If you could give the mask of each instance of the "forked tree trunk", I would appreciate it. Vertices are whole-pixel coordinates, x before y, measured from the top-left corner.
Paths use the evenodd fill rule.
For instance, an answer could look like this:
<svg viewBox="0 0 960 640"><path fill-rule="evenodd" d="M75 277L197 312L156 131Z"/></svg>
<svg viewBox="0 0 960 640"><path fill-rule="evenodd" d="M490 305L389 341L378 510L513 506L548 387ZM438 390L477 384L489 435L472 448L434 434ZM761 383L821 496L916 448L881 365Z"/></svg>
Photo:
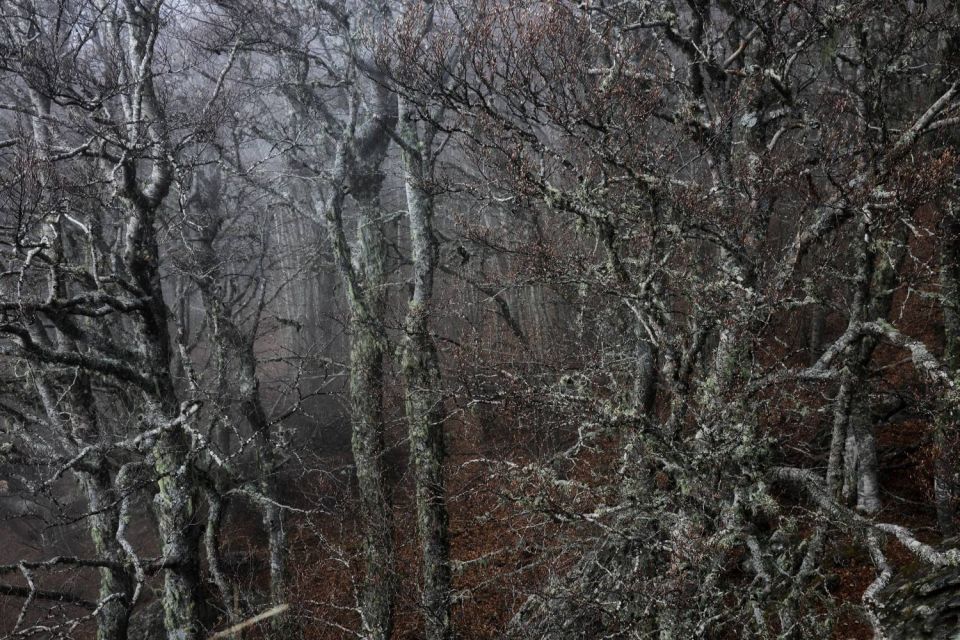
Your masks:
<svg viewBox="0 0 960 640"><path fill-rule="evenodd" d="M86 465L76 471L80 485L86 495L88 532L98 559L110 562L113 566L101 567L98 598L103 604L96 615L97 627L96 640L126 640L128 632L133 581L131 573L124 566L125 555L116 539L119 524L118 493L114 488L108 461L100 456L91 456ZM89 378L79 374L70 392L57 400L44 380L38 381L37 390L51 423L64 433L74 430L81 433L96 434L97 428L89 397ZM73 423L70 427L61 420L64 414L70 415ZM36 339L44 342L47 338L38 333ZM70 408L65 413L60 410L64 405Z"/></svg>
<svg viewBox="0 0 960 640"><path fill-rule="evenodd" d="M157 213L173 185L174 171L165 115L158 99L153 66L157 37L162 25L161 14L162 2L123 1L123 12L112 17L117 46L123 47L131 73L132 99L125 103L126 133L131 146L143 145L148 151L139 159L125 157L111 172L118 196L125 206L127 217L124 233L123 262L128 275L144 300L134 338L153 387L143 393L141 412L143 426L149 429L159 429L150 456L157 483L157 492L154 498L162 555L165 566L162 600L168 640L199 640L201 633L198 616L200 588L199 571L199 528L195 518L197 494L191 458L191 440L183 426L177 391L171 371L172 349L168 323L169 310L164 300L160 270L160 255L157 236ZM146 161L151 168L148 177L140 179ZM126 29L126 41L120 41L121 28Z"/></svg>
<svg viewBox="0 0 960 640"><path fill-rule="evenodd" d="M360 595L361 637L370 640L388 640L392 633L395 586L392 509L384 471L385 440L383 414L384 360L387 348L383 314L386 292L386 237L380 195L384 174L382 168L397 120L397 97L388 89L386 77L376 77L368 96L363 96L359 83L352 86L348 100L347 125L332 135L336 150L331 174L323 179L329 186L316 220L325 222L334 259L345 288L350 322L350 391L352 450L358 486L363 534L364 577ZM355 247L348 241L345 208L348 193L357 206L357 231ZM312 87L304 93L288 92L288 99L299 116L313 119L316 113L304 102L304 95L315 95ZM351 60L357 70L377 75L375 62L360 59L358 50L350 48ZM344 37L351 38L349 17L325 2L326 10L345 28Z"/></svg>

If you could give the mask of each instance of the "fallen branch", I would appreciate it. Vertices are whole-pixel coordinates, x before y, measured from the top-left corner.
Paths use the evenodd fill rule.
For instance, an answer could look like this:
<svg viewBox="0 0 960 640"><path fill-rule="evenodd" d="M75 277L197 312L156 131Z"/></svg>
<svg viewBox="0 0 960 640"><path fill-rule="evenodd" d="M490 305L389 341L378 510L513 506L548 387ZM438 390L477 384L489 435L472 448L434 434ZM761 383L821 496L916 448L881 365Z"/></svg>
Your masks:
<svg viewBox="0 0 960 640"><path fill-rule="evenodd" d="M282 604L274 607L227 629L216 633L210 636L208 640L216 640L231 637L243 630L265 620L276 616L286 612L289 608L289 604Z"/></svg>

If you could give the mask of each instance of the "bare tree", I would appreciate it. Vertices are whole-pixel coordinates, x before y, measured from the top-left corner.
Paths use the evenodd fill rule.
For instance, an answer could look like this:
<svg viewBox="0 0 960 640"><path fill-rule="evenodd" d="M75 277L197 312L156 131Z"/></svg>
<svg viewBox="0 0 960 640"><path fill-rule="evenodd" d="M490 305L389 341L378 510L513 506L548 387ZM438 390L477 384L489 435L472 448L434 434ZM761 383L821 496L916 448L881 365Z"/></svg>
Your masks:
<svg viewBox="0 0 960 640"><path fill-rule="evenodd" d="M434 199L432 192L433 170L435 160L434 141L437 129L429 122L420 122L413 111L413 106L400 97L400 125L399 130L404 166L404 176L413 268L413 291L409 301L404 330L403 369L406 387L406 404L410 435L411 461L414 470L418 527L423 567L423 603L426 620L426 637L435 640L453 637L450 623L451 577L449 554L449 528L444 477L444 426L445 414L437 354L429 325L439 248L433 225Z"/></svg>
<svg viewBox="0 0 960 640"><path fill-rule="evenodd" d="M259 624L272 637L315 633L385 640L412 631L432 640L475 634L529 638L831 637L859 624L881 638L948 618L951 604L927 589L956 567L957 374L960 346L956 133L960 122L959 12L952 2L932 2L404 0L278 0L251 2L175 0L8 0L0 10L0 502L12 533L33 523L39 542L2 549L0 634L121 640L147 634L155 608L170 640L226 636ZM232 552L249 540L254 559L237 563Z"/></svg>

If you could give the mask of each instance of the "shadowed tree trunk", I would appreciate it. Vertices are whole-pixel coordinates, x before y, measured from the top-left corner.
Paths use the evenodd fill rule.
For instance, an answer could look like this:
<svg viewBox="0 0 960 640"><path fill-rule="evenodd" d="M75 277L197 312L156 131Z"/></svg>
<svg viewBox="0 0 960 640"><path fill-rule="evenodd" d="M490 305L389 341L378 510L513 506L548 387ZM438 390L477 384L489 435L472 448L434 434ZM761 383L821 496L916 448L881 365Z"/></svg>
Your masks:
<svg viewBox="0 0 960 640"><path fill-rule="evenodd" d="M115 505L116 495L105 460L97 460L92 463L98 467L95 471L84 475L82 479L91 512L90 533L94 548L99 558L119 565L123 564L123 553L115 538L119 523L118 511ZM133 580L128 572L112 567L104 567L99 570L100 574L99 596L101 600L112 597L98 615L97 640L126 640L130 614L129 604L133 589Z"/></svg>
<svg viewBox="0 0 960 640"><path fill-rule="evenodd" d="M940 262L941 301L944 323L944 350L943 361L955 377L960 367L960 222L951 207L944 215ZM955 534L957 479L957 427L959 418L955 398L946 396L940 403L935 434L937 449L935 464L934 496L936 505L938 526L943 536L951 536Z"/></svg>
<svg viewBox="0 0 960 640"><path fill-rule="evenodd" d="M871 359L880 341L878 337L864 335L855 351L855 358L851 366L856 388L852 390L852 395L848 428L853 434L856 447L857 508L867 513L876 513L881 507L879 476L879 464L877 455L874 420L869 397L864 397L863 389ZM897 275L906 251L907 236L902 228L895 236L885 251L868 250L866 258L872 262L865 298L868 302L866 309L866 320L885 320L890 312Z"/></svg>
<svg viewBox="0 0 960 640"><path fill-rule="evenodd" d="M365 638L372 640L388 640L393 629L393 603L395 587L392 510L384 469L385 438L383 412L385 339L382 322L385 298L385 277L386 243L379 197L380 180L375 180L365 191L355 194L359 207L358 229L354 269L362 284L362 303L351 303L350 380L350 400L352 424L352 448L360 496L364 530L365 573L361 613Z"/></svg>
<svg viewBox="0 0 960 640"><path fill-rule="evenodd" d="M239 326L229 297L222 289L222 260L214 245L223 221L218 208L222 206L214 181L206 185L208 193L198 193L196 198L203 226L194 251L195 266L192 276L198 287L211 328L213 340L223 360L233 362L234 378L221 381L220 387L235 390L239 411L255 436L258 467L257 482L259 491L264 499L257 502L268 538L270 582L270 603L275 606L285 603L287 594L287 542L282 509L278 501L277 475L281 462L275 435L261 395L255 348L256 330L262 305L265 274L259 272L257 315L253 321L253 328L247 331ZM286 616L279 615L271 618L271 624L278 633L285 629Z"/></svg>

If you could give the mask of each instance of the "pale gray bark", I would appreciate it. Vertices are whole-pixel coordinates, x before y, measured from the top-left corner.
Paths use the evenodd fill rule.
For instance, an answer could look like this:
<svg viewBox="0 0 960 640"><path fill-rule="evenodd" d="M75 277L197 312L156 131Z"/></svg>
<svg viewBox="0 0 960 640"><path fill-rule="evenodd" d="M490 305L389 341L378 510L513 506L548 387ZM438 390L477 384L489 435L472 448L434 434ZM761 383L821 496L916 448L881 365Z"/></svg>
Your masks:
<svg viewBox="0 0 960 640"><path fill-rule="evenodd" d="M852 390L852 382L849 375L843 378L834 401L831 440L826 478L827 491L834 497L838 497L844 489L852 483L847 477L852 475L852 466L850 472L846 473L844 464L853 465L855 461L852 434L848 441L848 429Z"/></svg>
<svg viewBox="0 0 960 640"><path fill-rule="evenodd" d="M224 501L218 488L209 488L205 491L208 512L204 536L204 544L208 567L211 577L219 592L222 607L226 614L227 620L234 624L237 620L237 613L234 606L234 591L224 572L222 564L222 556L220 552L220 536L224 513Z"/></svg>
<svg viewBox="0 0 960 640"><path fill-rule="evenodd" d="M866 513L877 513L882 506L879 478L880 473L875 436L875 428L870 400L862 392L853 394L850 421L850 426L855 437L857 453L857 508ZM866 259L871 261L869 285L865 297L867 301L865 312L870 319L886 320L889 315L898 273L906 248L906 234L901 230L894 237L884 252L867 251ZM851 366L855 379L863 381L879 341L878 337L868 335L863 338L855 352L855 360Z"/></svg>
<svg viewBox="0 0 960 640"><path fill-rule="evenodd" d="M84 461L73 470L86 497L88 513L88 531L98 562L103 563L99 568L99 606L97 612L97 640L126 640L132 603L133 577L124 566L125 554L115 537L119 527L118 492L114 489L109 462L100 454L84 456ZM65 441L69 441L73 435L80 433L95 437L99 437L96 418L89 403L89 381L85 374L80 374L69 394L57 401L46 380L37 380L37 389L51 425L55 426ZM45 337L41 332L35 338L42 341Z"/></svg>
<svg viewBox="0 0 960 640"><path fill-rule="evenodd" d="M126 640L129 624L131 599L133 591L133 581L129 571L122 569L124 554L115 538L119 525L119 515L115 504L116 496L105 461L99 460L100 468L83 479L91 512L90 535L98 558L114 564L99 569L100 577L99 597L102 601L112 598L98 613L97 640Z"/></svg>
<svg viewBox="0 0 960 640"><path fill-rule="evenodd" d="M429 184L434 178L433 172L435 128L429 123L420 123L404 99L400 97L399 134L404 165L404 176L413 269L413 290L407 308L402 365L405 384L406 406L416 499L417 518L423 578L422 595L426 640L447 640L453 637L450 618L451 592L448 521L444 475L444 411L437 352L430 329L435 274L439 251L433 226L434 200Z"/></svg>

